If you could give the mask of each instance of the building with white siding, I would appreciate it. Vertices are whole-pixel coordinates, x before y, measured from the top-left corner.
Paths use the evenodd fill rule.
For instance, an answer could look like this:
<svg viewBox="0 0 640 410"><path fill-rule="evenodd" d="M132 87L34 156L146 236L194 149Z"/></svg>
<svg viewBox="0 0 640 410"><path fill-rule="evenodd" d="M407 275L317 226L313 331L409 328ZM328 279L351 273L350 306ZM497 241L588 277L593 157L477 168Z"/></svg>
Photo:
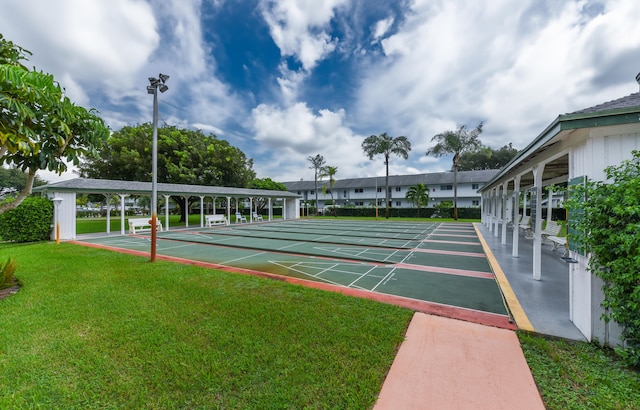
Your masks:
<svg viewBox="0 0 640 410"><path fill-rule="evenodd" d="M394 208L410 208L415 206L405 199L407 192L410 187L423 183L429 192L429 208L444 201L453 201L454 172L449 172L389 176L390 206ZM336 179L332 189L334 202L338 206L375 207L376 201L379 207L384 207L385 193L385 176L380 177ZM457 179L458 183L457 201L458 207L480 207L481 196L477 191L497 174L498 170L482 170L480 171L459 171ZM289 191L302 197L301 202L313 204L316 198L315 181L311 180L307 181L302 180L290 182L283 182ZM318 180L318 207L321 209L331 204L331 194L328 180Z"/></svg>

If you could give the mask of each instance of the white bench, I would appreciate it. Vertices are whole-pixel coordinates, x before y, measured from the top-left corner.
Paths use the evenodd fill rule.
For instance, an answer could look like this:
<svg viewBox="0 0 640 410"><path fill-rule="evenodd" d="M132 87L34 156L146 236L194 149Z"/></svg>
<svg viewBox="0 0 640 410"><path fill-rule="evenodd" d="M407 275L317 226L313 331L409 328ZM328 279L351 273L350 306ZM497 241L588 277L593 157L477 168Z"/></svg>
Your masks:
<svg viewBox="0 0 640 410"><path fill-rule="evenodd" d="M207 215L205 216L206 226L209 227L221 224L228 225L227 218L222 214L216 214L214 215Z"/></svg>
<svg viewBox="0 0 640 410"><path fill-rule="evenodd" d="M147 231L151 231L151 218L149 217L147 218L140 218L128 219L129 233L134 234L137 232ZM162 231L162 224L160 219L156 219L156 226L158 231Z"/></svg>
<svg viewBox="0 0 640 410"><path fill-rule="evenodd" d="M525 215L524 217L523 215L518 224L518 228L524 231L526 231L530 229L530 215Z"/></svg>
<svg viewBox="0 0 640 410"><path fill-rule="evenodd" d="M255 212L252 212L252 217L253 221L263 221L263 219L262 215Z"/></svg>
<svg viewBox="0 0 640 410"><path fill-rule="evenodd" d="M545 227L541 232L542 239L548 239L549 236L554 236L558 237L562 227L557 222L553 221L548 221Z"/></svg>
<svg viewBox="0 0 640 410"><path fill-rule="evenodd" d="M560 245L566 248L567 242L567 238L562 236L547 236L547 239L552 242L553 247L552 250L553 250L557 249Z"/></svg>
<svg viewBox="0 0 640 410"><path fill-rule="evenodd" d="M236 223L247 222L247 220L246 216L245 216L240 213L236 213L235 215L236 219Z"/></svg>

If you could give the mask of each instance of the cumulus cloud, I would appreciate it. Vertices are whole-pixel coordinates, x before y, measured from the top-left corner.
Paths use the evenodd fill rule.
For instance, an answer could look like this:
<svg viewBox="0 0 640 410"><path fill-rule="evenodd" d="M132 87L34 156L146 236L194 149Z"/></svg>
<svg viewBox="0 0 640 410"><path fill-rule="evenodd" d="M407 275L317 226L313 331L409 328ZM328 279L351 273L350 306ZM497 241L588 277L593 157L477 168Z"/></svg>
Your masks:
<svg viewBox="0 0 640 410"><path fill-rule="evenodd" d="M617 87L602 88L598 82L606 71L615 69L606 62L639 60L640 46L634 39L640 38L639 11L632 0L611 0L601 11L588 8L589 3L581 1L564 2L552 8L534 0L518 2L505 0L486 3L469 0L456 2L440 1L416 1L398 31L382 41L385 57L372 69L366 70L357 104L362 121L383 122L411 136L423 136L422 141L442 131L462 125L474 126L482 120L487 124L481 139L493 147L510 142L521 149L559 114L576 110L633 92L630 85L637 67L627 67L629 81Z"/></svg>

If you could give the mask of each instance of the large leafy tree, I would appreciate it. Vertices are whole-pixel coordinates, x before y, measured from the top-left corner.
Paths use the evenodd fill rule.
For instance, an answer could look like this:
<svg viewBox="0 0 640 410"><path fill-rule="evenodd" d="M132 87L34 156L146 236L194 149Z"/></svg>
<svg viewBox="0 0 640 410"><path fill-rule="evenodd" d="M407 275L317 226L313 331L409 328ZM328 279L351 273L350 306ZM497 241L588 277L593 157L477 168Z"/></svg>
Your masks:
<svg viewBox="0 0 640 410"><path fill-rule="evenodd" d="M91 152L107 138L109 131L94 111L77 106L66 97L62 88L51 75L26 68L22 63L30 53L22 48L7 40L0 34L0 165L8 164L26 173L27 177L24 187L13 202L9 202L0 206L0 213L16 207L31 193L38 170L46 169L60 174L67 170L68 162L78 165L81 157Z"/></svg>
<svg viewBox="0 0 640 410"><path fill-rule="evenodd" d="M478 137L482 133L483 125L481 122L477 127L471 130L462 125L456 131L448 131L435 135L431 140L436 142L436 145L427 151L426 155L431 155L437 157L448 155L452 155L452 168L454 172L454 199L453 203L454 213L454 220L458 220L457 199L457 173L460 167L460 158L462 154L476 150L482 145Z"/></svg>
<svg viewBox="0 0 640 410"><path fill-rule="evenodd" d="M310 156L307 158L311 163L310 169L314 169L314 186L315 198L316 216L319 212L318 207L318 181L320 170L325 164L325 159L322 155L318 154L314 157Z"/></svg>
<svg viewBox="0 0 640 410"><path fill-rule="evenodd" d="M332 207L333 211L335 217L337 217L337 210L335 204L333 193L333 187L336 181L334 178L338 171L338 168L335 166L326 165L321 168L319 174L320 179L327 177L329 177L329 187L331 198L331 202L334 206ZM322 188L326 191L326 186Z"/></svg>
<svg viewBox="0 0 640 410"><path fill-rule="evenodd" d="M225 140L218 139L214 134L206 135L198 130L183 129L173 126L164 125L158 129L158 183L170 183L240 187L246 187L255 177L252 160L247 158L240 149L231 145ZM152 141L151 137L153 129L152 124L147 123L135 126L126 126L112 134L98 149L96 155L91 156L78 167L81 177L121 180L151 181ZM183 201L173 198L179 207L183 207Z"/></svg>
<svg viewBox="0 0 640 410"><path fill-rule="evenodd" d="M363 140L362 147L365 153L371 161L377 155L383 155L385 160L386 173L385 186L385 217L389 219L389 204L390 200L389 195L389 161L391 154L407 159L411 150L411 142L404 136L392 137L384 133L377 135L372 135Z"/></svg>
<svg viewBox="0 0 640 410"><path fill-rule="evenodd" d="M406 199L413 204L418 208L418 218L421 207L427 205L429 200L429 194L427 189L424 184L418 184L413 186L409 187L405 196Z"/></svg>
<svg viewBox="0 0 640 410"><path fill-rule="evenodd" d="M270 178L255 178L249 183L248 188L254 189L269 190L288 191L287 187L282 183L274 181ZM264 198L260 197L256 199L258 213L264 209L265 209L269 201Z"/></svg>
<svg viewBox="0 0 640 410"><path fill-rule="evenodd" d="M460 171L500 169L504 166L518 153L517 149L513 148L511 143L498 149L494 149L490 147L481 146L476 150L462 153L460 157L459 166Z"/></svg>
<svg viewBox="0 0 640 410"><path fill-rule="evenodd" d="M4 193L11 192L20 192L24 190L27 184L28 178L28 174L16 168L4 168L0 167L0 197L4 191ZM45 185L46 181L43 180L36 175L33 182L33 186L38 186Z"/></svg>

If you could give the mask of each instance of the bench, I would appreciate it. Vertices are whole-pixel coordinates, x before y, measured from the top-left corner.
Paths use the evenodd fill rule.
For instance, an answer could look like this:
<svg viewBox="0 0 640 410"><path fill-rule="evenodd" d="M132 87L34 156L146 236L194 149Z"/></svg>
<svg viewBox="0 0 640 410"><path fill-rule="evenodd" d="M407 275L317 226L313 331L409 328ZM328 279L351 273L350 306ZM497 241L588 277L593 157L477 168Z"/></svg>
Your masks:
<svg viewBox="0 0 640 410"><path fill-rule="evenodd" d="M562 227L557 222L553 221L548 221L545 227L541 232L542 239L548 239L549 236L559 236Z"/></svg>
<svg viewBox="0 0 640 410"><path fill-rule="evenodd" d="M130 234L136 234L136 232L151 231L151 217L147 218L140 218L128 219L129 231ZM158 231L162 231L162 224L160 219L156 219L156 226Z"/></svg>
<svg viewBox="0 0 640 410"><path fill-rule="evenodd" d="M255 212L252 212L252 217L253 221L263 221L263 219L262 215Z"/></svg>
<svg viewBox="0 0 640 410"><path fill-rule="evenodd" d="M553 247L552 250L556 249L560 246L566 247L567 243L567 238L563 236L547 236L546 240L547 239L552 242Z"/></svg>
<svg viewBox="0 0 640 410"><path fill-rule="evenodd" d="M209 227L221 224L228 225L227 219L226 219L225 215L221 214L216 214L214 215L206 215L205 218L206 226Z"/></svg>
<svg viewBox="0 0 640 410"><path fill-rule="evenodd" d="M236 223L247 222L246 216L245 216L240 213L235 213Z"/></svg>

